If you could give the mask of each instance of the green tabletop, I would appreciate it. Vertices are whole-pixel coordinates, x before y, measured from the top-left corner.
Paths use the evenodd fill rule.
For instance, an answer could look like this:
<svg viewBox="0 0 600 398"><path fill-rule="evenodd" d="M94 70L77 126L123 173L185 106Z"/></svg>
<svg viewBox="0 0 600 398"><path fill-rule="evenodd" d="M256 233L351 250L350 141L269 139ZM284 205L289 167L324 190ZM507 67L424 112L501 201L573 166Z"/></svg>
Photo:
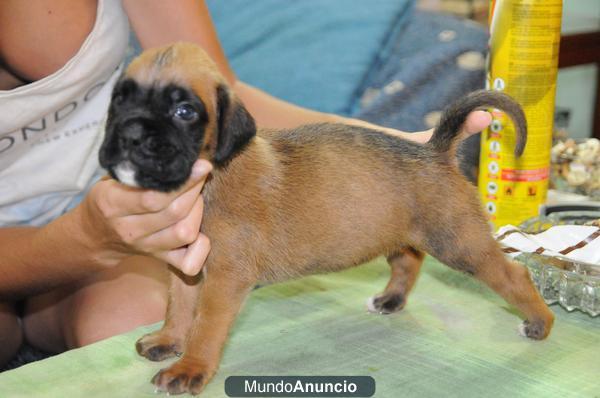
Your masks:
<svg viewBox="0 0 600 398"><path fill-rule="evenodd" d="M231 375L370 375L376 380L376 397L600 397L600 317L593 318L580 312L569 313L557 306L551 307L557 316L553 331L546 341L532 341L518 335L517 328L520 320L514 309L481 284L428 258L406 308L398 314L383 316L366 313L366 298L383 290L389 274L387 264L381 259L345 272L311 277L258 289L253 292L239 317L225 351L219 372L201 396L224 397L224 379ZM143 334L158 327L154 324L86 347L0 374L0 397L129 397L157 396L149 381L155 372L169 363L152 363L138 356L134 348L135 341Z"/></svg>

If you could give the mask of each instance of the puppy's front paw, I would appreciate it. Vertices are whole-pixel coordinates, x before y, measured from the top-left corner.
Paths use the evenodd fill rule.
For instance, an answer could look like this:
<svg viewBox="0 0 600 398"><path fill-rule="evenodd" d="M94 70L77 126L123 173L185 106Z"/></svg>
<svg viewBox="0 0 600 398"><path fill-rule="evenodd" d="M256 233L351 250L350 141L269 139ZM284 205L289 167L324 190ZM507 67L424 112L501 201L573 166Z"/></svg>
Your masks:
<svg viewBox="0 0 600 398"><path fill-rule="evenodd" d="M369 312L381 314L390 314L399 311L403 308L405 304L405 300L403 295L399 294L387 293L371 297L367 301L367 308Z"/></svg>
<svg viewBox="0 0 600 398"><path fill-rule="evenodd" d="M142 356L152 361L161 361L181 354L182 350L182 342L178 339L171 337L159 331L145 335L136 342L136 351Z"/></svg>
<svg viewBox="0 0 600 398"><path fill-rule="evenodd" d="M179 394L187 392L193 395L199 394L208 382L210 378L209 374L206 370L206 367L199 363L183 358L170 367L161 370L153 377L152 382L160 391L164 391L170 394Z"/></svg>

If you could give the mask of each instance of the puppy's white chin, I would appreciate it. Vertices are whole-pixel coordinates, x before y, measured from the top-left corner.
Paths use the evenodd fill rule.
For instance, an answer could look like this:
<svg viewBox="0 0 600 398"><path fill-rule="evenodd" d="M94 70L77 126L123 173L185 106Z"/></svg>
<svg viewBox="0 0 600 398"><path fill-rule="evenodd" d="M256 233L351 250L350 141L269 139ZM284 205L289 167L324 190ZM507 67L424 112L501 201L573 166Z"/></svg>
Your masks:
<svg viewBox="0 0 600 398"><path fill-rule="evenodd" d="M139 187L139 185L136 181L135 177L136 171L130 161L123 161L119 165L115 167L114 172L119 182L132 187Z"/></svg>

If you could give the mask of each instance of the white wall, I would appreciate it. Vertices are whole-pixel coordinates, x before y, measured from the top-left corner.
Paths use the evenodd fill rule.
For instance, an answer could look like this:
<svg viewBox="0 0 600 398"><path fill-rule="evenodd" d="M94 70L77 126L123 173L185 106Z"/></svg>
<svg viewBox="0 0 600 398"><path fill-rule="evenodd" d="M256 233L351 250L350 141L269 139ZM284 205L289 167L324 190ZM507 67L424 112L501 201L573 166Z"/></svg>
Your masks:
<svg viewBox="0 0 600 398"><path fill-rule="evenodd" d="M568 131L572 137L582 138L591 136L592 128L593 109L592 107L595 100L595 90L597 79L599 78L597 69L595 65L576 66L559 70L557 85L556 107L570 110L570 120ZM563 0L562 34L590 32L600 30L600 0Z"/></svg>

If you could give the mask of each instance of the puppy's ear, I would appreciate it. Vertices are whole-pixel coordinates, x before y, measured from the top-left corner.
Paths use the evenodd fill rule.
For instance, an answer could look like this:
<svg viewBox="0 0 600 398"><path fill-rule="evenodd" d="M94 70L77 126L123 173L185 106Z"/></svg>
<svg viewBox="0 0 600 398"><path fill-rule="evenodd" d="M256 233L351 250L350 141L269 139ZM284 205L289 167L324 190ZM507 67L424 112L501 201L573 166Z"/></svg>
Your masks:
<svg viewBox="0 0 600 398"><path fill-rule="evenodd" d="M253 118L241 103L241 102L232 95L227 87L220 84L217 88L217 105L218 123L217 144L214 157L214 162L218 165L222 165L232 158L245 147L245 145L256 135L256 126Z"/></svg>

